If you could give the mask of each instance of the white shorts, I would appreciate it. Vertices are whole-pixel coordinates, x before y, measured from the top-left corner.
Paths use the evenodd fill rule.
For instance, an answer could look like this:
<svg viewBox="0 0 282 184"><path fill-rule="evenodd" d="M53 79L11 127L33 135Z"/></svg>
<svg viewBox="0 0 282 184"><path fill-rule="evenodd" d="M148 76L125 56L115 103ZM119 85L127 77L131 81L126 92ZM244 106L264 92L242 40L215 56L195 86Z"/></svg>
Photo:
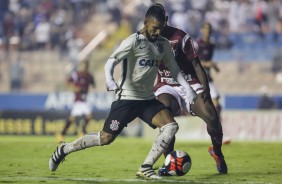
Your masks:
<svg viewBox="0 0 282 184"><path fill-rule="evenodd" d="M218 98L219 96L219 95L218 91L217 91L215 86L213 82L209 82L210 92L211 98L214 99Z"/></svg>
<svg viewBox="0 0 282 184"><path fill-rule="evenodd" d="M161 94L170 94L176 98L181 109L183 111L187 112L191 114L190 108L190 104L188 100L188 96L186 92L184 91L182 86L174 86L174 87L167 85L165 85L161 87L155 92L155 96L159 96ZM203 86L199 83L198 83L191 85L191 86L197 94L198 94L204 91L203 88Z"/></svg>
<svg viewBox="0 0 282 184"><path fill-rule="evenodd" d="M80 101L78 101L74 103L71 111L71 116L75 116L90 115L91 113L91 109L90 105L86 102Z"/></svg>

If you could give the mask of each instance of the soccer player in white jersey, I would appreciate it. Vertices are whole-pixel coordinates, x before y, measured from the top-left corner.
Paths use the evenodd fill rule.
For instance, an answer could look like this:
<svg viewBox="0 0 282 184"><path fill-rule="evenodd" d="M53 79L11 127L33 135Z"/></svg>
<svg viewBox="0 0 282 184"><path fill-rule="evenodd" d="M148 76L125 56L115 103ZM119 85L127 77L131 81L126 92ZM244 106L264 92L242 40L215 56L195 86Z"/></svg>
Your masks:
<svg viewBox="0 0 282 184"><path fill-rule="evenodd" d="M107 90L116 92L117 100L112 103L110 112L102 130L96 133L90 133L70 143L63 143L58 146L49 160L49 167L51 171L55 171L65 156L73 152L81 150L89 147L107 145L113 142L125 126L137 117L141 119L153 128L159 127L160 131L153 143L152 147L144 162L139 168L136 174L137 177L149 179L161 179L161 177L156 175L152 167L161 155L176 133L178 129L178 125L164 105L155 98L153 86L161 59L170 70L174 79L183 86L187 94L189 94L187 98L190 103L194 103L196 93L186 81L175 60L168 40L161 36L160 33L165 24L165 12L160 6L152 5L146 12L144 23L144 28L138 32L133 34L124 40L119 47L109 58L105 65L105 70ZM113 74L115 66L120 63L124 64L121 78L118 84L114 80Z"/></svg>

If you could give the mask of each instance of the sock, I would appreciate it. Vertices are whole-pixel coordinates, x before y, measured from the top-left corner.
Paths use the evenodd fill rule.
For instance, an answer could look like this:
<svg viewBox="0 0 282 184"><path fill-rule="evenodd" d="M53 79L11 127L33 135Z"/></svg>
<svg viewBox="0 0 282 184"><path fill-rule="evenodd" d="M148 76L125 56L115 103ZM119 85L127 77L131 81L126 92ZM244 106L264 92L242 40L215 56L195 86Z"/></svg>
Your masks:
<svg viewBox="0 0 282 184"><path fill-rule="evenodd" d="M221 152L222 142L222 136L223 138L222 134L218 135L215 135L211 134L211 139L214 151L217 156L222 157L223 157L222 150Z"/></svg>
<svg viewBox="0 0 282 184"><path fill-rule="evenodd" d="M164 154L163 152L165 159L167 155L171 153L174 149L174 146L176 139L174 135L173 137L167 148L164 150Z"/></svg>
<svg viewBox="0 0 282 184"><path fill-rule="evenodd" d="M153 143L152 147L147 157L142 165L153 165L161 155L163 152L168 146L172 139L175 135L179 128L177 123L176 122L172 122L160 128L160 131L157 137Z"/></svg>
<svg viewBox="0 0 282 184"><path fill-rule="evenodd" d="M89 119L85 118L84 120L84 124L82 130L83 134L87 134L87 133L86 129L89 122Z"/></svg>
<svg viewBox="0 0 282 184"><path fill-rule="evenodd" d="M100 132L96 133L90 133L70 143L69 143L65 146L64 147L64 153L68 154L72 152L78 151L84 149L95 146L101 146L100 136Z"/></svg>

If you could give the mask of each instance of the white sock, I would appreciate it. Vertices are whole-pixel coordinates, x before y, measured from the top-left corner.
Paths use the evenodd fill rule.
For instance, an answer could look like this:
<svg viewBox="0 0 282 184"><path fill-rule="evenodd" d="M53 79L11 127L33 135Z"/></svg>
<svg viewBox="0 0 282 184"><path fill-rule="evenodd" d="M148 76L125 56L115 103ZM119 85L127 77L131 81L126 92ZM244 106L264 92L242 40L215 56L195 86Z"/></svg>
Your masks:
<svg viewBox="0 0 282 184"><path fill-rule="evenodd" d="M158 159L162 154L164 150L165 150L175 134L178 130L178 125L176 122L172 122L160 128L160 131L157 137L153 143L152 147L148 155L143 164L144 165L150 165L152 166Z"/></svg>
<svg viewBox="0 0 282 184"><path fill-rule="evenodd" d="M68 154L72 152L78 151L83 149L95 146L99 146L101 145L100 140L100 132L96 133L89 133L82 137L72 142L67 144L64 148L64 153Z"/></svg>

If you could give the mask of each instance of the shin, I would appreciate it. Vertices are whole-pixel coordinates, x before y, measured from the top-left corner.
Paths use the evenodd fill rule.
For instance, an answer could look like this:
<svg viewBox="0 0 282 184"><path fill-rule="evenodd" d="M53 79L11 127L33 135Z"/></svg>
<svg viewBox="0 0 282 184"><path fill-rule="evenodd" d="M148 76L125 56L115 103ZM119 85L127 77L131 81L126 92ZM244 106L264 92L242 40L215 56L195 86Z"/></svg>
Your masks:
<svg viewBox="0 0 282 184"><path fill-rule="evenodd" d="M155 140L149 153L146 159L143 164L144 165L153 165L161 155L168 146L171 141L175 135L178 130L178 125L176 122L172 122L172 123L167 124L160 128L160 130L159 134Z"/></svg>

